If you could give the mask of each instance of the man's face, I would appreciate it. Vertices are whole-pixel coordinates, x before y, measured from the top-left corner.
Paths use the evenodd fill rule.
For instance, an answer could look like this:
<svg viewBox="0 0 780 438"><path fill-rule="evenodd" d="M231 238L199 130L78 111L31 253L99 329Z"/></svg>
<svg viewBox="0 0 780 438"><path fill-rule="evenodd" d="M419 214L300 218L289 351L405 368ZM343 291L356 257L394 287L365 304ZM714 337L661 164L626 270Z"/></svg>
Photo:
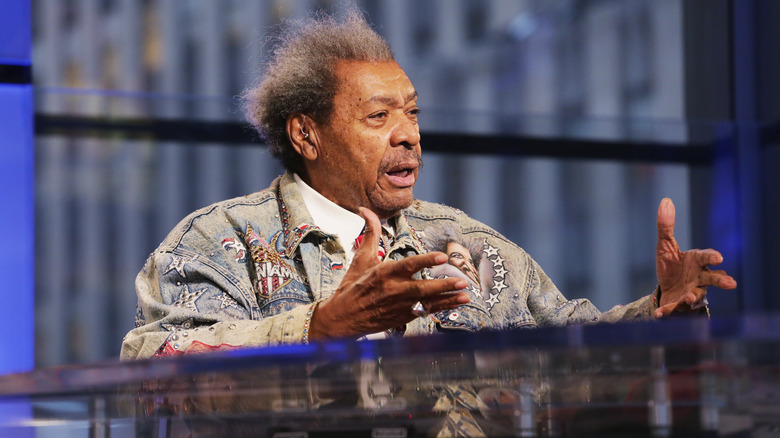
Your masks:
<svg viewBox="0 0 780 438"><path fill-rule="evenodd" d="M447 244L446 252L448 257L448 262L460 270L478 287L480 286L479 277L472 258L467 248L460 244L454 241Z"/></svg>
<svg viewBox="0 0 780 438"><path fill-rule="evenodd" d="M334 109L329 123L319 129L319 154L317 160L306 168L312 187L331 200L348 210L356 212L360 206L371 209L381 218L386 218L409 206L413 200L413 190L421 163L420 135L417 120L417 93L405 73L396 62L373 62L343 61L337 65L336 73L340 79L340 87L334 98Z"/></svg>

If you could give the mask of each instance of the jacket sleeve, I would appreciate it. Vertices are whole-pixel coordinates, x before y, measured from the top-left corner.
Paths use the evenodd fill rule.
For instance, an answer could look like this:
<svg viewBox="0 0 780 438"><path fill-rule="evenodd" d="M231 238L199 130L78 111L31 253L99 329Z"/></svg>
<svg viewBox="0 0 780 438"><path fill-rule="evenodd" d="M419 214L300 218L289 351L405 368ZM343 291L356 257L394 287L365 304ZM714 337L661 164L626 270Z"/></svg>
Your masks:
<svg viewBox="0 0 780 438"><path fill-rule="evenodd" d="M566 299L536 262L532 261L532 267L529 273L531 288L528 299L529 308L538 326L561 326L579 324L590 324L604 322L620 322L652 319L654 310L658 308L653 297L655 292L629 304L621 306L616 306L602 314L588 299Z"/></svg>
<svg viewBox="0 0 780 438"><path fill-rule="evenodd" d="M123 340L120 357L124 359L131 359L235 348L245 346L262 346L303 342L311 304L300 305L274 316L262 318L249 278L241 278L212 262L206 254L176 250L178 252L158 251L150 256L136 280L138 303L135 328L128 333Z"/></svg>

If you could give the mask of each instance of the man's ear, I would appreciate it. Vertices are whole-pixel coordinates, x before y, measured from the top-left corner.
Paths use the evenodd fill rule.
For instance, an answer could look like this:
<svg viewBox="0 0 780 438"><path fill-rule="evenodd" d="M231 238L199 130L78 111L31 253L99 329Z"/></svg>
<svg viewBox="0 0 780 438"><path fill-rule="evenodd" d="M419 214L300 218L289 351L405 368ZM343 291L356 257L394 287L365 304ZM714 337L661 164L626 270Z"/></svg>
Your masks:
<svg viewBox="0 0 780 438"><path fill-rule="evenodd" d="M287 134L293 147L300 156L305 160L315 161L318 157L318 150L315 138L315 124L311 118L303 114L297 113L288 117L286 126L287 130Z"/></svg>

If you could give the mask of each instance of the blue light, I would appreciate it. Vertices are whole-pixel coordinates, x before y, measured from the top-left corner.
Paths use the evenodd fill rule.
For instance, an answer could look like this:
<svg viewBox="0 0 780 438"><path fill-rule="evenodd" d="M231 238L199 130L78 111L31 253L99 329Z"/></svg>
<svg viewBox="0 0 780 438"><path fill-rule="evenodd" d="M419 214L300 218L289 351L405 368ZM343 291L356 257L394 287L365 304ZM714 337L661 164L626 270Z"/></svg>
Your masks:
<svg viewBox="0 0 780 438"><path fill-rule="evenodd" d="M33 109L32 86L0 83L0 237L0 308L4 312L0 322L0 374L31 370L34 365L34 311L33 307L34 255L33 129ZM10 0L0 0L0 63L29 66L31 58L31 30L30 1Z"/></svg>
<svg viewBox="0 0 780 438"><path fill-rule="evenodd" d="M34 266L33 117L32 85L14 85L0 83L0 206L0 235L4 241L0 245L0 308L4 312L0 321L0 374L32 370L34 366ZM21 0L0 0L0 64L30 65L31 55L31 30L30 1ZM19 399L14 401L5 400L0 403L0 424L16 423L31 418L32 410L29 400ZM5 429L4 436L25 437L34 437L34 431L28 428L20 427L15 429Z"/></svg>
<svg viewBox="0 0 780 438"><path fill-rule="evenodd" d="M0 44L0 64L30 65L31 55L31 26L30 1L24 0L0 0Z"/></svg>
<svg viewBox="0 0 780 438"><path fill-rule="evenodd" d="M0 245L0 307L3 311L3 316L0 320L0 374L31 370L34 365L34 324L33 297L34 264L33 157L32 87L28 85L16 85L0 84L0 192L3 206L0 210L0 235L4 241Z"/></svg>

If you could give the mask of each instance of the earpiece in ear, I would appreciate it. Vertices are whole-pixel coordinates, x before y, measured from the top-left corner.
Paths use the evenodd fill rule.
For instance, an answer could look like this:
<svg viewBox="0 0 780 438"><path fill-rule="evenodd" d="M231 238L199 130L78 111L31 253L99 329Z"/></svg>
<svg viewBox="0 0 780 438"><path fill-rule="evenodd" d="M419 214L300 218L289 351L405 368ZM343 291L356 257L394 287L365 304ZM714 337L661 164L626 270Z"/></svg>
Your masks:
<svg viewBox="0 0 780 438"><path fill-rule="evenodd" d="M300 131L303 136L304 141L305 140L309 138L309 133L304 131L303 128L305 125L305 121L306 117L307 116L303 115L303 120L301 126Z"/></svg>

